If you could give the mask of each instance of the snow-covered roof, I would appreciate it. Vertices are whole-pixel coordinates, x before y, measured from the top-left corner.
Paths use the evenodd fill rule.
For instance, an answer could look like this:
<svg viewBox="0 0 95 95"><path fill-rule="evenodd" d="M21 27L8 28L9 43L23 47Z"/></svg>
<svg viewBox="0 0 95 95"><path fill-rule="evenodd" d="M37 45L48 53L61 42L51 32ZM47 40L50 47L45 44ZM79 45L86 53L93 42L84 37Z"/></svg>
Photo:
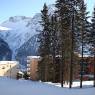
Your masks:
<svg viewBox="0 0 95 95"><path fill-rule="evenodd" d="M84 53L83 57L89 57L91 55L85 54ZM80 54L77 55L80 57L82 57L82 55Z"/></svg>
<svg viewBox="0 0 95 95"><path fill-rule="evenodd" d="M88 52L89 53L85 53L84 52L83 57L93 57L93 55L92 55ZM75 52L73 53L79 56L77 57L82 57L82 54L78 53L79 52Z"/></svg>
<svg viewBox="0 0 95 95"><path fill-rule="evenodd" d="M28 56L26 57L30 59L37 58L37 59L41 57L39 56Z"/></svg>
<svg viewBox="0 0 95 95"><path fill-rule="evenodd" d="M0 64L15 64L13 63L18 64L20 63L17 61L0 61Z"/></svg>

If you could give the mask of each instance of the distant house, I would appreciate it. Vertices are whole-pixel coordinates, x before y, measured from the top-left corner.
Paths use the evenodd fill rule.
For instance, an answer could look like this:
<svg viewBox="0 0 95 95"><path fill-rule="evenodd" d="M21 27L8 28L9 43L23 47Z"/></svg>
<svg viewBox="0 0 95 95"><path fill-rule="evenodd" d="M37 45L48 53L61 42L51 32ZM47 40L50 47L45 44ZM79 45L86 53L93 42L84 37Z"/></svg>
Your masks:
<svg viewBox="0 0 95 95"><path fill-rule="evenodd" d="M4 76L12 78L16 78L17 74L19 71L19 63L16 61L0 61L0 76Z"/></svg>
<svg viewBox="0 0 95 95"><path fill-rule="evenodd" d="M30 79L36 81L38 78L38 73L37 75L38 67L38 62L40 59L40 57L38 56L28 56L27 59L27 72L30 76Z"/></svg>

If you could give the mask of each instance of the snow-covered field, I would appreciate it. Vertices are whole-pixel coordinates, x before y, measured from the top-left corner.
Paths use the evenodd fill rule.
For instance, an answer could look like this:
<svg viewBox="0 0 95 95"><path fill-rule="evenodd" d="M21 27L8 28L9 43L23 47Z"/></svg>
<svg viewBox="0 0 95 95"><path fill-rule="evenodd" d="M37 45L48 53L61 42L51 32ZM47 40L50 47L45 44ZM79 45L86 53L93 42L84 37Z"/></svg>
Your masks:
<svg viewBox="0 0 95 95"><path fill-rule="evenodd" d="M85 87L84 85L83 89L81 89L78 87L76 86L79 85L76 81L73 86L75 86L71 89L69 89L66 84L65 88L61 88L60 89L59 84L55 84L55 85L50 83L46 83L36 82L25 80L17 80L5 78L3 78L1 76L0 81L0 95L95 95L95 87L94 89L91 85L94 83L92 82L84 82ZM58 86L55 86L56 85ZM88 85L90 86L87 86Z"/></svg>

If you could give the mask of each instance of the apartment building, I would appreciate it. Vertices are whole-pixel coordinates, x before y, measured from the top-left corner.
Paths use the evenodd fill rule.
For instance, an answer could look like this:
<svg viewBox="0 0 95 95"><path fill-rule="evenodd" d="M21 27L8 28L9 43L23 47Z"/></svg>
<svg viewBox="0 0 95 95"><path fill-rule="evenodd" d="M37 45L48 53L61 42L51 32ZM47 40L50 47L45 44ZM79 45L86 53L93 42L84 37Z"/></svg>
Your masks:
<svg viewBox="0 0 95 95"><path fill-rule="evenodd" d="M38 56L28 56L27 59L27 72L30 76L30 79L36 81L38 78L38 72L37 74L38 66L38 62L40 59L40 57Z"/></svg>

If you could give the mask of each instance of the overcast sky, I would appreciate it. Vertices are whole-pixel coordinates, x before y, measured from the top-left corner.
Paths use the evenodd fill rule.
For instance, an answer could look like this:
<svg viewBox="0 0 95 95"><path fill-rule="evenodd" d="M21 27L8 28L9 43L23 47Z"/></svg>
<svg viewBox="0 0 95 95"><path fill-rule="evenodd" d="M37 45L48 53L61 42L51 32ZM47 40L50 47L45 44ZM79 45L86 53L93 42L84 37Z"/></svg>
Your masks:
<svg viewBox="0 0 95 95"><path fill-rule="evenodd" d="M39 13L42 8L44 3L45 3L46 1L47 5L52 4L57 0L0 0L0 22L2 22L8 19L9 17L14 16L31 16L31 18L34 14L35 16L35 13ZM90 16L92 13L93 7L95 3L95 0L86 0L87 2L88 11L90 11Z"/></svg>

